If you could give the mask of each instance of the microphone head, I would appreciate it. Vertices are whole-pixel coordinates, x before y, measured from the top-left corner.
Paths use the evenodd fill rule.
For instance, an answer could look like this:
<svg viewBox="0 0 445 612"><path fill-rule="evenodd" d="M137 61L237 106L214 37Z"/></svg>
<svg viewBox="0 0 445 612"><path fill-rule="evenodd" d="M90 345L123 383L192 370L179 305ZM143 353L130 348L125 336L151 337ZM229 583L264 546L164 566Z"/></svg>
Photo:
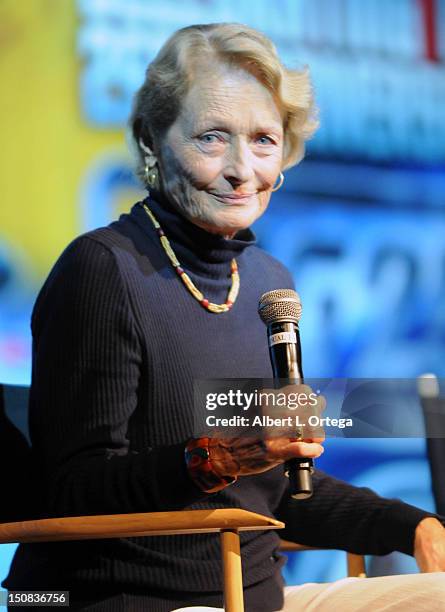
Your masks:
<svg viewBox="0 0 445 612"><path fill-rule="evenodd" d="M260 317L267 326L273 323L286 321L293 322L298 324L301 316L302 308L300 298L297 292L291 289L279 289L267 292L262 295L259 302L258 311Z"/></svg>

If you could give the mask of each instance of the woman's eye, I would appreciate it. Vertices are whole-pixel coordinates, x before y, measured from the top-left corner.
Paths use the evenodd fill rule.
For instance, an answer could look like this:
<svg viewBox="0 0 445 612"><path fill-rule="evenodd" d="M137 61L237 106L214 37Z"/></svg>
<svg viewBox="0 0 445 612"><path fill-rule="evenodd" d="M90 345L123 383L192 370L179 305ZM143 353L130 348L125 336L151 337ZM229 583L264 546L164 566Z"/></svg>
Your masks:
<svg viewBox="0 0 445 612"><path fill-rule="evenodd" d="M220 141L220 138L215 134L202 134L204 135L200 136L200 141L205 144L212 144L216 143Z"/></svg>
<svg viewBox="0 0 445 612"><path fill-rule="evenodd" d="M264 145L275 144L275 142L271 137L264 135L262 135L257 137L257 142L260 144Z"/></svg>

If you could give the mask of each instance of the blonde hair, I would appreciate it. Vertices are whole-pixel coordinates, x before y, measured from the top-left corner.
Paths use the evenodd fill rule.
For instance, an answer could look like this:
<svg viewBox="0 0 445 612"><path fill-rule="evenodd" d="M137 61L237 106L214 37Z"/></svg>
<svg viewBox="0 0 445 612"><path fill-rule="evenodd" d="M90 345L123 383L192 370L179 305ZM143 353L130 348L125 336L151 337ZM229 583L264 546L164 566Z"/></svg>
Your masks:
<svg viewBox="0 0 445 612"><path fill-rule="evenodd" d="M136 172L143 180L144 168L144 154L139 145L140 139L156 152L159 140L180 114L181 104L193 80L196 68L204 57L206 62L214 60L243 69L255 76L274 96L279 104L283 115L284 140L283 170L296 164L304 157L304 141L311 137L318 126L317 116L308 68L299 71L286 68L280 61L275 46L266 36L252 28L236 23L219 23L189 26L176 31L163 46L156 57L148 66L144 83L136 93L129 122L131 147L137 156Z"/></svg>

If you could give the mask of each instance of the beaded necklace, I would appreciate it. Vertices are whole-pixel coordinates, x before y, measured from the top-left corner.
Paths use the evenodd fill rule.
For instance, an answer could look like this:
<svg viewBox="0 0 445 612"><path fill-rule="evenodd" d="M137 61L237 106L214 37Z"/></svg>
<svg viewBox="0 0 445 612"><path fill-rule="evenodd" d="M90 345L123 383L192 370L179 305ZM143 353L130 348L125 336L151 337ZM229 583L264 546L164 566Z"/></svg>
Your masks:
<svg viewBox="0 0 445 612"><path fill-rule="evenodd" d="M143 202L143 207L150 219L157 233L163 248L176 272L183 282L186 288L201 305L210 312L218 314L229 311L237 298L240 286L240 282L237 264L235 257L231 261L231 276L232 284L227 296L226 302L222 304L216 304L208 301L194 284L191 279L181 266L165 234L156 218L147 205Z"/></svg>

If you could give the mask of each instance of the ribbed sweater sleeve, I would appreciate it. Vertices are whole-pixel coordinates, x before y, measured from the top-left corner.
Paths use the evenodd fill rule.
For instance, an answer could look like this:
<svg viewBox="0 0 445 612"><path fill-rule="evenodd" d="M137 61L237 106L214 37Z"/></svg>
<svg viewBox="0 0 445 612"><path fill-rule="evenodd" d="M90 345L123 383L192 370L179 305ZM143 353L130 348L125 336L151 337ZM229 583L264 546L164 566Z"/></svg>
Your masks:
<svg viewBox="0 0 445 612"><path fill-rule="evenodd" d="M315 547L342 549L359 554L367 554L384 555L397 550L412 555L413 551L415 528L422 519L431 516L438 516L395 499L382 498L370 489L353 486L317 470L313 474L314 495L307 500L293 501L287 490L276 513L277 518L285 522L287 527L279 534L284 539Z"/></svg>
<svg viewBox="0 0 445 612"><path fill-rule="evenodd" d="M43 471L47 476L47 514L61 516L108 513L125 513L180 508L206 497L188 477L184 462L184 443L138 453L130 449L126 433L128 422L137 404L137 392L142 356L140 340L124 285L113 253L100 243L85 236L74 241L64 252L52 270L37 300L32 317L33 349L33 381L30 402L39 404L38 419L30 424L33 443L43 459ZM39 440L47 441L39 449Z"/></svg>

